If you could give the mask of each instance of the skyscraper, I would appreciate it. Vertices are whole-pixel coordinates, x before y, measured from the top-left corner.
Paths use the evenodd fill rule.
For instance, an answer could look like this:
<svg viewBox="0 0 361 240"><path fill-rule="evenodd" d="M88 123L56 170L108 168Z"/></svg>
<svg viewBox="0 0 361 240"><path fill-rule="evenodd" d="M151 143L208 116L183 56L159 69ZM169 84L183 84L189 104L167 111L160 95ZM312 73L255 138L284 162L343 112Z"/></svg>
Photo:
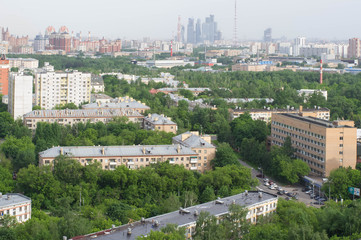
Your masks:
<svg viewBox="0 0 361 240"><path fill-rule="evenodd" d="M187 43L189 43L194 44L195 42L195 35L194 24L194 20L193 18L189 18L188 20L187 33Z"/></svg>
<svg viewBox="0 0 361 240"><path fill-rule="evenodd" d="M295 44L293 48L293 52L294 50L293 55L295 56L299 56L300 54L300 48L305 46L306 44L306 38L304 37L297 37L295 40Z"/></svg>
<svg viewBox="0 0 361 240"><path fill-rule="evenodd" d="M196 28L196 34L195 32L196 39L195 39L197 44L202 42L202 38L200 37L202 37L201 33L202 35L201 30L201 20L199 19L197 19Z"/></svg>
<svg viewBox="0 0 361 240"><path fill-rule="evenodd" d="M202 28L202 40L204 41L208 41L211 43L212 43L216 40L220 40L221 38L221 32L217 30L217 22L214 21L214 15L209 15L211 16L207 17L205 23L203 23Z"/></svg>
<svg viewBox="0 0 361 240"><path fill-rule="evenodd" d="M9 59L8 61L3 53L0 58L0 94L3 95L8 95L8 83L9 65Z"/></svg>
<svg viewBox="0 0 361 240"><path fill-rule="evenodd" d="M264 32L264 42L272 42L272 30L271 28L267 28Z"/></svg>
<svg viewBox="0 0 361 240"><path fill-rule="evenodd" d="M361 55L361 43L359 38L351 38L353 39L349 39L348 56L348 58L359 58Z"/></svg>

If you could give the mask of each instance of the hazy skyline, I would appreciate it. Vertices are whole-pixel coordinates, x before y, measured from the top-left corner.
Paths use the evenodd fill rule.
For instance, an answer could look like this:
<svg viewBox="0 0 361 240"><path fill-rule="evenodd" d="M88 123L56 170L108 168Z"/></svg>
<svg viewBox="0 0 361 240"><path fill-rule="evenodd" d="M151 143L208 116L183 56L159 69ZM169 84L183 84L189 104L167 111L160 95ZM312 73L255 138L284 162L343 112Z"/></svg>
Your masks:
<svg viewBox="0 0 361 240"><path fill-rule="evenodd" d="M140 39L145 36L154 39L169 39L177 34L177 28L178 14L182 19L182 23L186 28L188 18L200 18L203 22L206 16L213 14L224 39L233 39L234 19L234 0L223 1L219 0L157 0L153 1L145 0L122 1L106 0L101 1L89 0L63 0L56 3L42 0L22 0L12 1L0 0L1 11L0 18L0 26L9 27L10 32L15 35L28 35L32 38L40 32L44 33L45 28L50 25L54 26L57 30L64 25L76 33L80 31L86 36L90 30L93 36L112 38ZM242 40L249 39L262 39L264 29L272 27L272 38L278 38L285 36L290 39L300 36L323 39L348 39L354 37L361 37L361 22L358 17L361 6L361 0L306 0L294 2L283 0L260 0L256 1L248 0L237 0L238 28L238 39Z"/></svg>

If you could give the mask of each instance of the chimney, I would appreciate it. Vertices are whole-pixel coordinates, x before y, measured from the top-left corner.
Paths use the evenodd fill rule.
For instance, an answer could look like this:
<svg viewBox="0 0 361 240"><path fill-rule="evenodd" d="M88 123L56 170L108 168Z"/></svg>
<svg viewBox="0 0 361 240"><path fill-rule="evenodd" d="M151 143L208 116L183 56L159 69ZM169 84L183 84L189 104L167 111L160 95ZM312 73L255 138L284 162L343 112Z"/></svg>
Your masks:
<svg viewBox="0 0 361 240"><path fill-rule="evenodd" d="M177 146L177 153L181 153L180 152L181 149L179 143Z"/></svg>
<svg viewBox="0 0 361 240"><path fill-rule="evenodd" d="M60 155L63 155L63 148L60 148Z"/></svg>
<svg viewBox="0 0 361 240"><path fill-rule="evenodd" d="M2 193L0 191L0 199L2 199Z"/></svg>
<svg viewBox="0 0 361 240"><path fill-rule="evenodd" d="M146 151L144 145L142 150L143 154L145 154Z"/></svg>
<svg viewBox="0 0 361 240"><path fill-rule="evenodd" d="M299 112L302 113L303 111L303 106L301 104L299 107Z"/></svg>
<svg viewBox="0 0 361 240"><path fill-rule="evenodd" d="M101 151L102 155L105 155L105 148L103 147Z"/></svg>

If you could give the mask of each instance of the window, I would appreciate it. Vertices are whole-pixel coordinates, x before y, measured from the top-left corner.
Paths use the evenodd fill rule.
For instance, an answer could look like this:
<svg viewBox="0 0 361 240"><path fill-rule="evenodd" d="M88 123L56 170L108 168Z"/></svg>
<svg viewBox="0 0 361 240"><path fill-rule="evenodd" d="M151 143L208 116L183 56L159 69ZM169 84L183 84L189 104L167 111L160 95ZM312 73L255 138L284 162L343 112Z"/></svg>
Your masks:
<svg viewBox="0 0 361 240"><path fill-rule="evenodd" d="M343 140L343 139L342 135L339 139L342 140Z"/></svg>
<svg viewBox="0 0 361 240"><path fill-rule="evenodd" d="M339 151L340 156L342 153L343 155L343 151Z"/></svg>
<svg viewBox="0 0 361 240"><path fill-rule="evenodd" d="M341 147L343 147L343 144L338 145Z"/></svg>

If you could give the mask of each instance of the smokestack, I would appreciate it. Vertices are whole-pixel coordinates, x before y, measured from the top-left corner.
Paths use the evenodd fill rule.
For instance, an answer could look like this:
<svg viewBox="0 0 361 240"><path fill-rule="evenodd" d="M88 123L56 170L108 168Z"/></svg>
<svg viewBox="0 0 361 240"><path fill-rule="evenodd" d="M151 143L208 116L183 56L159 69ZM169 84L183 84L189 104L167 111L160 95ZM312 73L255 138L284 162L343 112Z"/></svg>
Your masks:
<svg viewBox="0 0 361 240"><path fill-rule="evenodd" d="M320 63L320 84L323 84L323 68L322 64L323 62L321 58Z"/></svg>
<svg viewBox="0 0 361 240"><path fill-rule="evenodd" d="M91 35L90 34L90 30L88 33L88 41L90 42Z"/></svg>

